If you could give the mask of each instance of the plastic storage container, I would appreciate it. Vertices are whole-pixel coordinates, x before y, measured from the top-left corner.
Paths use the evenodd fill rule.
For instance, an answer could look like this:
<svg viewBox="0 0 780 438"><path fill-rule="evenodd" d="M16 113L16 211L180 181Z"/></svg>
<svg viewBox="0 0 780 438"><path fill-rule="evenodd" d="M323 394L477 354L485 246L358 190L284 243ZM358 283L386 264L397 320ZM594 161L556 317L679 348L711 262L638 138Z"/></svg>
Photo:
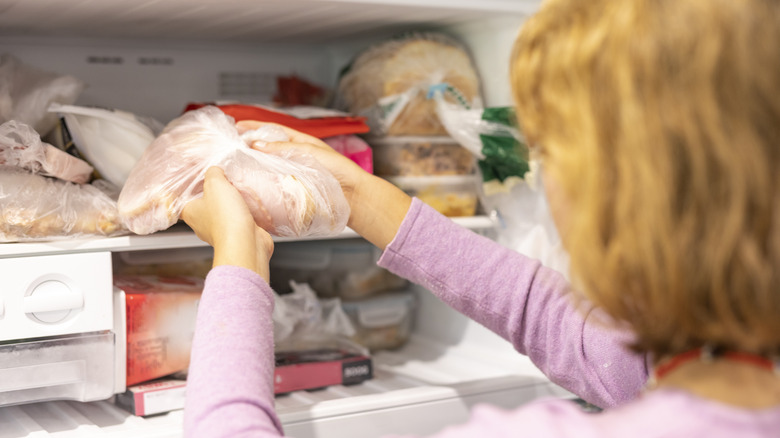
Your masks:
<svg viewBox="0 0 780 438"><path fill-rule="evenodd" d="M381 253L380 249L361 239L347 239L336 241L291 242L275 246L273 256L270 261L270 280L272 288L279 293L291 292L289 281L293 280L300 283L308 283L318 296L327 298L336 297L346 300L351 300L365 298L385 291L403 289L409 282L376 265Z"/></svg>
<svg viewBox="0 0 780 438"><path fill-rule="evenodd" d="M361 300L342 303L342 307L355 327L356 333L353 338L354 341L373 351L385 349L394 349L403 345L409 338L412 332L414 316L417 305L416 295L411 291L403 291L391 292Z"/></svg>
<svg viewBox="0 0 780 438"><path fill-rule="evenodd" d="M388 180L411 196L415 196L444 215L450 217L474 216L478 207L478 177L474 175L449 175L447 176L400 177L387 177Z"/></svg>
<svg viewBox="0 0 780 438"><path fill-rule="evenodd" d="M372 146L374 155L374 174L381 176L415 176L438 175L463 175L473 173L475 166L475 159L471 153L452 138L439 136L389 136L370 138L366 141Z"/></svg>
<svg viewBox="0 0 780 438"><path fill-rule="evenodd" d="M116 389L116 366L115 334L110 332L70 335L57 338L13 343L0 346L0 406L18 404L44 400L66 400L89 401L106 399L114 394Z"/></svg>

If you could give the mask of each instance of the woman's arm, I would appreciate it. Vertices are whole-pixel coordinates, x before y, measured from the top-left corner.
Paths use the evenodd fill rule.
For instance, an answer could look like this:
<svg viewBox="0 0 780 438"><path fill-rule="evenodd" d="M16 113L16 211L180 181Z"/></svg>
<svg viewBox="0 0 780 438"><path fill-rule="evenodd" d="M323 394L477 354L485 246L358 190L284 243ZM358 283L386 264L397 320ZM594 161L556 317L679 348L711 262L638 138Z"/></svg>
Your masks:
<svg viewBox="0 0 780 438"><path fill-rule="evenodd" d="M569 290L570 286L561 275L518 253L460 227L416 200L413 206L409 197L386 181L365 172L354 163L317 139L286 128L291 143L272 143L261 149L267 152L280 154L293 148L298 153L309 153L332 172L339 181L351 207L350 227L368 240L386 251L380 263L396 273L428 288L448 304L512 342L516 349L529 357L553 381L597 405L612 406L635 396L648 378L645 359L630 352L625 346L631 334L604 328L597 320L598 311L586 308L575 309ZM239 129L255 129L264 123L258 122L238 122Z"/></svg>
<svg viewBox="0 0 780 438"><path fill-rule="evenodd" d="M451 306L510 341L518 351L527 355L553 381L592 403L603 407L612 406L636 396L648 378L644 356L636 355L624 346L631 334L606 328L598 320L599 311L587 307L587 302L579 310L574 306L568 282L557 272L542 266L539 261L528 258L493 241L461 227L416 199L394 240L388 246L379 262L384 267L425 287Z"/></svg>

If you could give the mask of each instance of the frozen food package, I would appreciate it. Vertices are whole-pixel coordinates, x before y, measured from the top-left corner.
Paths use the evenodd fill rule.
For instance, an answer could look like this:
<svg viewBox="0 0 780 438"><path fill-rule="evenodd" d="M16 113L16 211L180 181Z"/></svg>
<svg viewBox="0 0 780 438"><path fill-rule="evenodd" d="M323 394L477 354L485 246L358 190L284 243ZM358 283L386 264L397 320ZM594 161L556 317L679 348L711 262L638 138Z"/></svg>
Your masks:
<svg viewBox="0 0 780 438"><path fill-rule="evenodd" d="M115 286L125 292L127 357L126 384L129 386L185 370L188 366L195 327L198 306L204 285L204 279L195 277L125 276L115 275L113 281Z"/></svg>
<svg viewBox="0 0 780 438"><path fill-rule="evenodd" d="M336 96L336 105L354 114L367 117L373 135L447 135L446 131L438 119L433 101L429 99L429 90L433 87L443 87L448 90L447 98L456 100L469 107L481 107L481 87L479 78L471 58L464 46L450 37L439 33L413 33L403 37L389 40L372 47L358 55L348 67L340 79Z"/></svg>
<svg viewBox="0 0 780 438"><path fill-rule="evenodd" d="M277 156L253 149L250 145L260 146L265 142L287 140L286 134L277 126L270 125L239 135L233 118L211 105L186 113L171 122L147 149L130 174L120 194L118 204L123 223L136 234L147 234L170 227L177 221L186 203L202 195L202 184L206 170L213 165L223 169L228 180L241 192L258 224L273 235L285 237L326 236L338 234L345 228L349 213L349 206L337 180L312 157L292 150Z"/></svg>
<svg viewBox="0 0 780 438"><path fill-rule="evenodd" d="M129 112L115 109L94 108L81 106L53 104L49 110L62 116L67 132L79 154L97 169L101 177L119 187L123 186L131 170L146 148L152 142L162 129L162 124L151 118L141 117Z"/></svg>
<svg viewBox="0 0 780 438"><path fill-rule="evenodd" d="M55 177L63 180L81 184L88 182L94 169L88 163L49 144L41 141L40 136L33 128L23 123L13 120L0 125L0 165L15 166L41 175Z"/></svg>
<svg viewBox="0 0 780 438"><path fill-rule="evenodd" d="M75 184L30 173L22 169L9 166L0 166L0 241L7 242L60 239L89 236L111 236L126 233L118 216L116 201L96 186L92 184Z"/></svg>
<svg viewBox="0 0 780 438"><path fill-rule="evenodd" d="M12 55L4 54L0 56L0 124L13 119L31 126L42 135L47 134L57 124L57 115L48 113L47 108L53 103L71 104L76 101L86 86L84 82L70 75L62 75L37 68L26 64Z"/></svg>

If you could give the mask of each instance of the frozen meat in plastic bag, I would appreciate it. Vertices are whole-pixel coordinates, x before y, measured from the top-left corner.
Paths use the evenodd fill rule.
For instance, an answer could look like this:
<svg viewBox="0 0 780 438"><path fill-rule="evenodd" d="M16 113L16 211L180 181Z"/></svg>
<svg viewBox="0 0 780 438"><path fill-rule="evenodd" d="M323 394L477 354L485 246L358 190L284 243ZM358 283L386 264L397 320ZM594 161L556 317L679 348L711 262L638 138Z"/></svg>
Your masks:
<svg viewBox="0 0 780 438"><path fill-rule="evenodd" d="M5 242L47 240L91 236L110 236L125 233L118 216L116 202L108 195L92 184L76 184L37 175L15 167L7 166L0 166L0 241Z"/></svg>
<svg viewBox="0 0 780 438"><path fill-rule="evenodd" d="M39 134L31 126L13 120L0 125L0 165L6 165L18 167L41 175L55 177L63 180L81 184L88 182L93 170L92 166L84 161L65 152L47 143L41 141Z"/></svg>
<svg viewBox="0 0 780 438"><path fill-rule="evenodd" d="M291 151L282 156L263 153L248 146L254 142L286 140L286 136L278 127L271 125L239 135L233 119L215 107L207 106L186 113L171 122L146 150L130 174L120 194L118 204L121 217L128 228L138 234L147 234L170 227L177 221L185 204L202 195L203 177L210 166L218 166L223 169L228 180L241 192L258 224L272 234L285 237L324 236L337 234L345 228L350 209L336 178L310 156Z"/></svg>

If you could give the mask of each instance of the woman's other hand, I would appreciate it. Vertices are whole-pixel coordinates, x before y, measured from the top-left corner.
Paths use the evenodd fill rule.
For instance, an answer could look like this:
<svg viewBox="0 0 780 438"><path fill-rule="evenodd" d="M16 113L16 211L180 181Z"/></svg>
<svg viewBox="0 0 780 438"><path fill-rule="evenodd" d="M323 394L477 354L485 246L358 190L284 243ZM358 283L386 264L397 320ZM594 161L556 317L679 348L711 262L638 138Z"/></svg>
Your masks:
<svg viewBox="0 0 780 438"><path fill-rule="evenodd" d="M258 273L267 281L269 280L269 262L274 246L271 236L256 224L241 194L225 177L221 168L213 167L206 172L204 184L203 197L192 201L185 205L181 217L194 231L199 238L214 247L214 261L213 266L230 265L248 268Z"/></svg>
<svg viewBox="0 0 780 438"><path fill-rule="evenodd" d="M286 133L290 140L286 142L276 142L268 143L261 147L255 147L258 151L279 155L285 151L294 150L299 153L311 155L334 175L340 184L351 210L348 226L381 249L385 248L394 237L411 204L411 198L402 191L387 181L367 172L350 159L336 151L320 139L277 124ZM236 125L240 133L259 128L270 123L254 121L240 121Z"/></svg>

